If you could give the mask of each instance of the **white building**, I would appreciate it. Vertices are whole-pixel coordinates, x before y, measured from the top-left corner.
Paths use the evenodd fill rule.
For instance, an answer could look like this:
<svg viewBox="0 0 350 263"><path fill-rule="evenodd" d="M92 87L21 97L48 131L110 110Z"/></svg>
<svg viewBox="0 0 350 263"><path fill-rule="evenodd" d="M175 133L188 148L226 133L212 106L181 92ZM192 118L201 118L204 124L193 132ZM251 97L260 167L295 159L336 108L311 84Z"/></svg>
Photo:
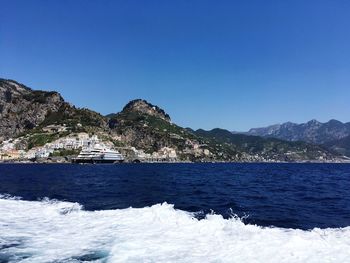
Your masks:
<svg viewBox="0 0 350 263"><path fill-rule="evenodd" d="M35 157L38 158L47 158L49 157L52 152L53 154L53 149L42 148L40 149L36 152L35 153Z"/></svg>

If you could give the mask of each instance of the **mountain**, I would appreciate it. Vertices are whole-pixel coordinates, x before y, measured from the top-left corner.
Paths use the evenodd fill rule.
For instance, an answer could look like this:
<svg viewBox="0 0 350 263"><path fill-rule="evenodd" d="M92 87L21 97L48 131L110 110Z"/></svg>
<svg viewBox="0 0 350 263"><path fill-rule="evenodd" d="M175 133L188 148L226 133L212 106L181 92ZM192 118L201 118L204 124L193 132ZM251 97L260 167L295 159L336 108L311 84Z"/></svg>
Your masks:
<svg viewBox="0 0 350 263"><path fill-rule="evenodd" d="M266 161L276 160L283 161L292 161L315 160L329 160L333 158L334 154L323 147L299 141L297 142L291 142L274 138L266 138L255 136L240 134L234 134L228 130L220 129L215 129L208 131L200 129L195 132L196 134L205 138L209 138L226 145L239 152L243 152L251 156L258 156L258 159L262 159Z"/></svg>
<svg viewBox="0 0 350 263"><path fill-rule="evenodd" d="M318 122L317 120L312 120L306 123L298 124L288 122L281 124L272 125L267 127L261 128L254 128L243 134L252 135L266 137L271 137L289 141L303 141L316 144L323 144L331 141L338 140L350 135L350 122L346 123L341 122L336 120L331 120L325 123Z"/></svg>
<svg viewBox="0 0 350 263"><path fill-rule="evenodd" d="M49 112L56 112L62 106L64 102L61 96L56 92L35 91L15 81L11 80L0 79L0 138L4 139L15 136L24 131L35 127L44 121Z"/></svg>
<svg viewBox="0 0 350 263"><path fill-rule="evenodd" d="M66 102L58 92L50 91L33 90L30 88L13 80L0 79L0 140L15 137L30 130L37 130L51 124L65 124L73 130L89 128L89 127L108 128L107 121L103 116L93 111L86 109L79 109Z"/></svg>
<svg viewBox="0 0 350 263"><path fill-rule="evenodd" d="M0 141L8 140L10 144L15 142L16 149L27 151L34 148L41 147L60 138L72 139L77 138L79 133L84 132L90 135L97 135L103 142L116 147L126 155L143 152L149 156L160 156L165 152L176 153L177 160L200 161L303 161L308 160L329 161L339 158L323 147L301 142L289 142L278 139L264 138L239 134L233 134L227 130L217 129L210 131L199 130L195 131L189 128L183 128L171 122L171 118L163 109L144 100L140 99L129 101L121 111L104 116L91 110L77 108L64 100L60 94L54 91L46 91L34 90L13 80L0 79Z"/></svg>
<svg viewBox="0 0 350 263"><path fill-rule="evenodd" d="M144 100L138 99L129 102L119 113L109 115L109 125L111 132L116 134L120 137L120 141L125 145L129 145L138 149L142 149L147 153L156 152L165 147L174 148L182 160L216 160L220 159L225 160L232 160L232 150L224 147L220 147L215 144L206 141L189 130L181 127L171 122L170 116L162 109Z"/></svg>

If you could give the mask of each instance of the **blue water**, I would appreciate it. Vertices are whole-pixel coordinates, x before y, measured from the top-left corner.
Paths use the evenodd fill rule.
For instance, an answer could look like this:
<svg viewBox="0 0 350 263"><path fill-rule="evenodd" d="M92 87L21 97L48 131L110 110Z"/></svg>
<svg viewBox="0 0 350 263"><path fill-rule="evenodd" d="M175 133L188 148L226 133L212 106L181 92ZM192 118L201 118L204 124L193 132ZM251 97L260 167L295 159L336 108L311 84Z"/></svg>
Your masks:
<svg viewBox="0 0 350 263"><path fill-rule="evenodd" d="M94 210L117 209L131 207L143 207L165 202L172 204L179 209L198 213L196 217L200 218L211 212L222 215L226 218L235 214L242 218L245 223L290 228L310 229L315 227L326 228L346 227L350 225L350 164L132 164L110 165L28 164L0 164L0 193L21 197L25 200L39 200L45 197L72 202L77 202L83 205L86 210Z"/></svg>

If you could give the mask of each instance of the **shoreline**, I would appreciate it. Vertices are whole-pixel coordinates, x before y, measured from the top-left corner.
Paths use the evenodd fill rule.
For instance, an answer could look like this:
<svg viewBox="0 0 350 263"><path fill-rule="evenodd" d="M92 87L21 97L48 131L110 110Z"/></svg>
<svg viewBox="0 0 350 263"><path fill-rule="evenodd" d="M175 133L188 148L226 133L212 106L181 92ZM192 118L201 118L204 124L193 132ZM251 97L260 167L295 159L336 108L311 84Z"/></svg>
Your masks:
<svg viewBox="0 0 350 263"><path fill-rule="evenodd" d="M74 163L67 161L63 162L45 161L0 161L0 165L3 164L63 164L68 165L66 164L79 165L112 165L135 164L190 164L350 164L350 160L334 161L324 161L307 160L303 161L289 161L291 162L285 161L245 161L200 161L196 162L190 161L171 161L155 162L141 162L137 163L133 162L109 163L110 164L92 163L88 163L80 164Z"/></svg>

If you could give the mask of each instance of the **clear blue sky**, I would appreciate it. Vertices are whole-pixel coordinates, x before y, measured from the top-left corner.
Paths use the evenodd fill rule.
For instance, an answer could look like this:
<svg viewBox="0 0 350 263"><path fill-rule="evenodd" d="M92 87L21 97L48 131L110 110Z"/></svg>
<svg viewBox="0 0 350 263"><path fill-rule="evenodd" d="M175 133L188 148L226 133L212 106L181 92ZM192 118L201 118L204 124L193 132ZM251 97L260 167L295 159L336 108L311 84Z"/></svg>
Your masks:
<svg viewBox="0 0 350 263"><path fill-rule="evenodd" d="M0 0L1 7L0 24L0 77L14 79L36 89L57 90L70 102L80 107L87 107L105 114L119 111L130 99L143 98L164 108L171 116L173 121L183 126L208 129L218 127L234 130L242 130L286 121L303 122L314 118L323 121L335 118L345 122L350 120L350 0L296 0L184 1L149 0L139 1L103 1L79 0L35 1Z"/></svg>

